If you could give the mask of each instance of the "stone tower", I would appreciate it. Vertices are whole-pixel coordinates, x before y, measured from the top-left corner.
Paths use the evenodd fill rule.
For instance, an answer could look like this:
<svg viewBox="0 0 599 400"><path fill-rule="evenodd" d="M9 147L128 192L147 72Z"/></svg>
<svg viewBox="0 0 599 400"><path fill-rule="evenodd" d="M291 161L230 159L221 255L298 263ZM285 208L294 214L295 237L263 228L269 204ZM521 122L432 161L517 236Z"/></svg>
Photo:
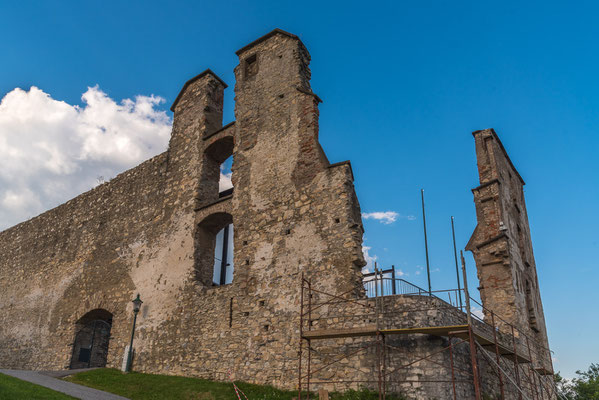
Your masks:
<svg viewBox="0 0 599 400"><path fill-rule="evenodd" d="M535 359L548 371L552 370L544 316L533 251L523 188L524 181L512 163L498 136L492 128L473 132L475 143L480 183L473 191L478 223L465 249L472 252L476 262L478 276L480 283L480 294L484 306L534 339L534 343L529 343L537 348ZM501 329L512 330L505 323ZM490 318L489 312L485 312L485 318Z"/></svg>
<svg viewBox="0 0 599 400"><path fill-rule="evenodd" d="M354 189L350 162L330 163L318 141L318 97L310 88L309 53L297 36L277 29L238 50L239 64L235 69L235 121L223 126L223 96L227 85L209 69L186 82L170 109L174 112L171 140L167 151L58 207L0 233L0 362L4 368L58 369L76 365L121 367L132 324L131 300L138 292L144 301L136 326L134 368L138 371L199 376L212 379L228 380L230 370L236 379L293 388L296 381L301 276L316 278L321 288L337 293L361 288L361 267L365 264L361 248L363 231L359 204ZM233 190L221 191L219 185L221 163L231 157ZM93 345L89 338L102 336L104 346Z"/></svg>

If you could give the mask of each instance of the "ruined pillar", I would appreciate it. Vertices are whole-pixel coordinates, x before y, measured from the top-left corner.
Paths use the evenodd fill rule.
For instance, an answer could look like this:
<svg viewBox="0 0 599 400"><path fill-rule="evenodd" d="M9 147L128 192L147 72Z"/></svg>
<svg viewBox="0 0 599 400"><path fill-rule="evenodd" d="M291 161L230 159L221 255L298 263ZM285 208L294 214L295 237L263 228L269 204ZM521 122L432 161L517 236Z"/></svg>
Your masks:
<svg viewBox="0 0 599 400"><path fill-rule="evenodd" d="M480 294L484 306L532 338L536 345L538 355L533 357L548 370L552 370L541 298L532 246L530 231L523 190L524 181L512 163L504 147L493 129L474 131L480 185L473 189L478 223L467 245L466 249L472 252L476 262L478 276L480 283ZM510 333L510 327L499 321L500 329ZM491 318L487 311L484 318Z"/></svg>

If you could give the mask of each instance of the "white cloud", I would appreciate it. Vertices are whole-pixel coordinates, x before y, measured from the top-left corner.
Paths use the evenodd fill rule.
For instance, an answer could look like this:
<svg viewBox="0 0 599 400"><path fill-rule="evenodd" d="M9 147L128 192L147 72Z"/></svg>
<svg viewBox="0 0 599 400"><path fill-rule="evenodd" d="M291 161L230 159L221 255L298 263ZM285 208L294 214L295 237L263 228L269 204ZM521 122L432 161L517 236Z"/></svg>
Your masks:
<svg viewBox="0 0 599 400"><path fill-rule="evenodd" d="M415 220L415 217L411 215L404 216L394 211L387 211L383 212L362 213L362 217L365 219L373 219L378 221L384 224L390 224L394 222L399 218L404 218L408 220Z"/></svg>
<svg viewBox="0 0 599 400"><path fill-rule="evenodd" d="M480 319L484 319L484 315L483 311L481 307L474 306L471 308L471 312L472 314Z"/></svg>
<svg viewBox="0 0 599 400"><path fill-rule="evenodd" d="M224 169L223 165L221 165L220 170L219 188L219 192L232 188L233 186L231 178L232 178L232 172L225 172Z"/></svg>
<svg viewBox="0 0 599 400"><path fill-rule="evenodd" d="M400 215L396 212L392 211L388 211L384 212L378 212L366 213L362 213L362 217L365 219L374 219L379 221L384 224L390 224L396 221L396 220L399 216Z"/></svg>
<svg viewBox="0 0 599 400"><path fill-rule="evenodd" d="M362 249L365 260L367 264L362 268L362 272L366 273L367 272L373 272L374 270L374 265L377 259L377 255L371 255L369 254L369 250L371 250L371 247L362 245Z"/></svg>
<svg viewBox="0 0 599 400"><path fill-rule="evenodd" d="M6 228L55 206L97 185L99 176L110 178L165 150L169 140L172 121L165 112L156 108L165 100L156 96L140 96L116 103L96 86L88 88L82 96L83 106L72 105L55 99L35 86L28 90L14 89L0 101L0 229Z"/></svg>

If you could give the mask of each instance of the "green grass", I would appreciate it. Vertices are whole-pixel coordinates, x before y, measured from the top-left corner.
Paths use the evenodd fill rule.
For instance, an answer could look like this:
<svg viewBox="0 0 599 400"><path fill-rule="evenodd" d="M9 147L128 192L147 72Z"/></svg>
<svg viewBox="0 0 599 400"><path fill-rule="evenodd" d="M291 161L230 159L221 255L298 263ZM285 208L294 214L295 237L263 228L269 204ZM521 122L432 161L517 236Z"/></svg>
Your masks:
<svg viewBox="0 0 599 400"><path fill-rule="evenodd" d="M74 398L58 392L9 376L0 373L0 399L21 400L61 400L74 399Z"/></svg>
<svg viewBox="0 0 599 400"><path fill-rule="evenodd" d="M125 374L115 369L98 369L81 373L65 378L71 382L110 392L135 400L173 399L192 400L228 400L237 399L232 383L228 382L216 382L202 379L186 377L135 373ZM243 391L250 400L291 400L298 397L297 391L289 391L277 389L271 386L257 385L241 382L236 382L237 386ZM330 400L378 400L378 394L367 390L363 389L359 391L350 391L343 393L331 393ZM391 400L399 400L402 398L387 396ZM312 395L312 399L319 397Z"/></svg>

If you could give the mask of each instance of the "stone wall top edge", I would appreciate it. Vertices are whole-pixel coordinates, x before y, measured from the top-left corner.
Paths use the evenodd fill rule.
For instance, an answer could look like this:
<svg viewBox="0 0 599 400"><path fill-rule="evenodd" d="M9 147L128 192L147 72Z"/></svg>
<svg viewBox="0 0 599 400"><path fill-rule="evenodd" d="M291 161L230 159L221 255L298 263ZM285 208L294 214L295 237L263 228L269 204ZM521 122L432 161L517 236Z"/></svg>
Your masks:
<svg viewBox="0 0 599 400"><path fill-rule="evenodd" d="M232 121L228 123L221 128L209 134L204 136L203 139L205 141L222 132L234 126L236 122L237 121Z"/></svg>
<svg viewBox="0 0 599 400"><path fill-rule="evenodd" d="M346 161L343 161L331 164L327 167L330 169L335 168L341 166L348 166L349 168L350 173L352 182L354 181L354 177L353 170L351 164L352 163L348 160L344 160Z"/></svg>
<svg viewBox="0 0 599 400"><path fill-rule="evenodd" d="M149 159L134 167L122 172L109 181L99 185L91 189L76 196L61 204L27 220L19 223L0 232L0 242L16 232L20 230L24 232L28 231L43 219L62 212L71 208L77 208L85 204L90 203L93 199L101 197L105 192L109 192L112 189L128 183L129 180L144 174L147 169L160 164L164 162L167 156L166 151Z"/></svg>
<svg viewBox="0 0 599 400"><path fill-rule="evenodd" d="M205 76L211 75L218 81L223 85L225 90L228 86L223 80L210 69L207 69L202 72L194 77L186 81L173 103L170 108L171 112L175 112L175 108L182 96L185 91L191 84Z"/></svg>
<svg viewBox="0 0 599 400"><path fill-rule="evenodd" d="M474 131L472 134L475 138L478 134L485 133L490 133L499 146L503 154L511 168L515 172L519 179L522 185L525 185L525 182L512 162L506 150L494 129L489 127L488 129Z"/></svg>
<svg viewBox="0 0 599 400"><path fill-rule="evenodd" d="M292 38L298 40L301 44L301 41L298 36L278 28L275 29L255 40L236 51L235 54L239 56L246 51L254 47L264 41L278 34ZM303 42L302 45L303 47Z"/></svg>

